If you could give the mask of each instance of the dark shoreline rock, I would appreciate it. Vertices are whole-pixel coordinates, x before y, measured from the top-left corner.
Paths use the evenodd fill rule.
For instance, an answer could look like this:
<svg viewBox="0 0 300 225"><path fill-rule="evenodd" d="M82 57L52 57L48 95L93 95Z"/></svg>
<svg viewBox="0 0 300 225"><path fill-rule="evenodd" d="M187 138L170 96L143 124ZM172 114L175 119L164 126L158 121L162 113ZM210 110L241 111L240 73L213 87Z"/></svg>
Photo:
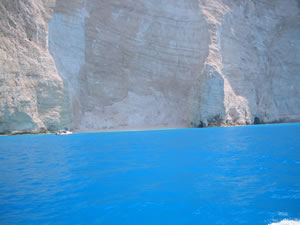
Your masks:
<svg viewBox="0 0 300 225"><path fill-rule="evenodd" d="M209 124L206 126L196 126L184 127L186 128L210 128L225 127L229 127L248 126L266 125L279 124L284 124L299 123L299 121L287 122L273 121L275 122L270 122L257 124L251 123L253 124L224 124L217 126L210 124ZM13 131L15 132L7 133L0 133L0 136L5 136L24 135L30 135L37 134L35 135L42 134L55 134L55 131ZM113 129L108 129L106 130L95 130L91 131L79 130L72 131L73 133L77 133L96 132L106 132L117 131ZM116 130L119 131L132 131L129 129L125 129L123 130ZM153 129L148 128L150 129L141 129L140 131L150 130L154 130ZM181 128L171 128L174 129L182 129L183 127L179 127ZM161 128L161 129L165 129L166 128ZM159 129L155 129L155 130L159 130Z"/></svg>
<svg viewBox="0 0 300 225"><path fill-rule="evenodd" d="M15 131L8 133L0 133L0 136L9 136L20 135L24 135L39 134L50 134L54 132L46 131L29 131L25 130L23 131Z"/></svg>

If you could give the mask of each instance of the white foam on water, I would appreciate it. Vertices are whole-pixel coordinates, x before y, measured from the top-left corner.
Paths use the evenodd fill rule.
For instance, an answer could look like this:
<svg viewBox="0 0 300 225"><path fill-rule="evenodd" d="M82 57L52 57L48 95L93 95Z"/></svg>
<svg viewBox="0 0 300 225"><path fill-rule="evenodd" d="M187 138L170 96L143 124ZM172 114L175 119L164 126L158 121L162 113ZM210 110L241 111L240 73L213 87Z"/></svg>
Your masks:
<svg viewBox="0 0 300 225"><path fill-rule="evenodd" d="M289 220L286 219L282 220L282 221L269 224L270 225L300 225L300 220Z"/></svg>

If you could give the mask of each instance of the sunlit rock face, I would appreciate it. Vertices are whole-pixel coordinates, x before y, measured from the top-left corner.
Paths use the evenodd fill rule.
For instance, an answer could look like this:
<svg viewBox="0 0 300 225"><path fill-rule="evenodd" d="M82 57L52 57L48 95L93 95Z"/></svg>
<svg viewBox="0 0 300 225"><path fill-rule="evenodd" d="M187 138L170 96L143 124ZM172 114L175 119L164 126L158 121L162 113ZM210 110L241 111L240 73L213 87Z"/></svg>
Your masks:
<svg viewBox="0 0 300 225"><path fill-rule="evenodd" d="M60 129L69 127L72 120L72 113L70 109L63 81L60 75L57 71L55 63L51 55L48 50L48 20L51 15L51 7L55 5L55 1L35 1L1 0L0 3L0 110L0 133L8 133L14 131L40 132L50 130Z"/></svg>
<svg viewBox="0 0 300 225"><path fill-rule="evenodd" d="M202 0L58 0L40 1L36 0L20 1L0 1L0 27L2 44L0 50L0 132L10 132L16 130L56 130L64 127L82 130L90 129L176 127L243 124L300 121L300 18L299 1L293 0L284 1L276 0L272 1Z"/></svg>
<svg viewBox="0 0 300 225"><path fill-rule="evenodd" d="M193 104L193 114L192 121L198 125L245 124L267 122L300 121L300 91L298 87L300 83L300 35L299 2L295 1L284 2L280 1L210 1L198 1L207 22L210 35L209 55L206 60L204 69L201 73Z"/></svg>
<svg viewBox="0 0 300 225"><path fill-rule="evenodd" d="M150 1L134 1L122 0L118 1L104 0L91 0L74 5L75 10L65 13L60 10L65 5L57 6L58 12L54 14L50 22L50 49L63 75L71 87L74 117L73 123L74 127L82 129L92 129L122 127L188 126L189 122L187 118L189 111L189 99L191 89L203 68L204 62L208 54L209 35L205 20L199 6L199 2L195 0L183 1L179 0L175 1L164 0ZM69 1L66 5L73 5Z"/></svg>

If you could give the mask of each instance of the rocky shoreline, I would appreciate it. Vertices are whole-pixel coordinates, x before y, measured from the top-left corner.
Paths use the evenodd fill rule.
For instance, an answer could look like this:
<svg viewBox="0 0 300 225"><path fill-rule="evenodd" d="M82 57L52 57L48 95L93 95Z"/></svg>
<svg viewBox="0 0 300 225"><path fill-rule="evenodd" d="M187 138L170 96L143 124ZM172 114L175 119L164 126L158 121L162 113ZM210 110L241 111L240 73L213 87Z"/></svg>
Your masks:
<svg viewBox="0 0 300 225"><path fill-rule="evenodd" d="M104 1L92 0L41 0L13 1L5 0L0 3L0 133L45 133L62 129L87 130L97 130L120 127L124 128L161 126L174 127L202 127L300 121L300 21L299 17L300 5L298 0L263 0L259 1L211 0L140 0Z"/></svg>
<svg viewBox="0 0 300 225"><path fill-rule="evenodd" d="M276 125L283 124L300 123L296 121L297 122L287 122L281 123L283 122L264 123L250 124L242 125L244 124L226 125L216 126L212 125L208 126L190 127L148 127L150 128L143 127L129 128L115 128L101 129L95 130L97 129L81 130L70 130L74 133L88 133L109 132L118 132L139 131L143 131L164 130L171 130L182 129L199 128L199 129L203 128L207 128L228 127L241 127L245 126L266 125ZM30 135L37 134L35 135L44 134L54 134L58 131L12 131L14 132L6 133L0 133L0 136L5 136L24 135Z"/></svg>

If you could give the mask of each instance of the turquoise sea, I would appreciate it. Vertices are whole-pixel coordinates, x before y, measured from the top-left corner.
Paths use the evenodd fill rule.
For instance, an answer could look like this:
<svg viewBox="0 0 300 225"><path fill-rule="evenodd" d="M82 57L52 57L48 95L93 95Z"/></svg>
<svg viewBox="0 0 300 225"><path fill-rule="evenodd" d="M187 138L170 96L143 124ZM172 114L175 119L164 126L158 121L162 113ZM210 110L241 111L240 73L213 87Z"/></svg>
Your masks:
<svg viewBox="0 0 300 225"><path fill-rule="evenodd" d="M80 133L67 136L45 135L0 136L0 224L73 224L132 225L237 225L266 225L287 219L297 221L300 217L300 124L279 124L238 127L119 132Z"/></svg>

